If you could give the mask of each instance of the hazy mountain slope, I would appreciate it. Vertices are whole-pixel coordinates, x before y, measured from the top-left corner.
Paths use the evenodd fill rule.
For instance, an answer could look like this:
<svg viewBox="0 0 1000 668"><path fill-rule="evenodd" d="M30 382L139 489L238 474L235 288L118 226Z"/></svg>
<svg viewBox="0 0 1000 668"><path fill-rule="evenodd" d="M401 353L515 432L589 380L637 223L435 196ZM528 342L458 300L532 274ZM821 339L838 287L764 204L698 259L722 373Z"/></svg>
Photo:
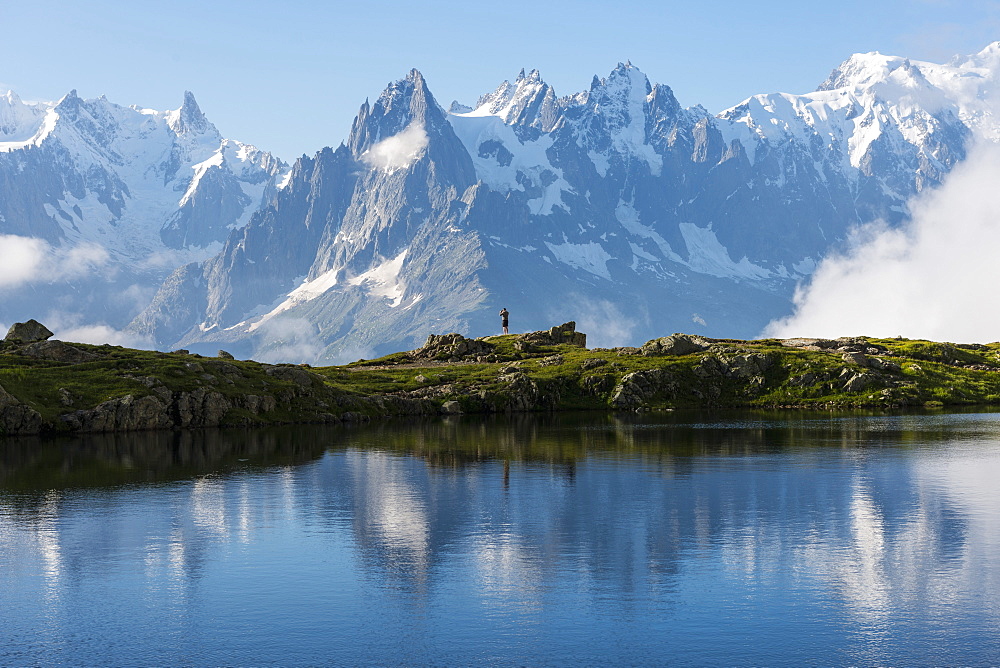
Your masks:
<svg viewBox="0 0 1000 668"><path fill-rule="evenodd" d="M49 311L62 326L95 322L122 328L144 307L167 275L180 263L214 256L231 230L245 224L254 210L271 197L286 165L271 155L246 144L223 138L201 111L190 92L179 109L165 112L116 105L104 98L84 100L73 91L55 104L27 104L10 92L0 98L0 246L9 256L30 249L29 256L16 273L9 272L0 279L0 322L9 322Z"/></svg>

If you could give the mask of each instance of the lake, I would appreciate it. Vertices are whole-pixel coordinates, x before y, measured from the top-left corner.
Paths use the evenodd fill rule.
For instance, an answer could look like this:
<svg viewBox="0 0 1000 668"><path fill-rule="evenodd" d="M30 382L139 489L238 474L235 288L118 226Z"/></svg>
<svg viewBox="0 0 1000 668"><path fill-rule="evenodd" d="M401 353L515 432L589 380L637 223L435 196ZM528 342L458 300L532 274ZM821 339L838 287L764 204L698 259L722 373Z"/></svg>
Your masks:
<svg viewBox="0 0 1000 668"><path fill-rule="evenodd" d="M0 665L608 665L998 664L1000 658L1000 413L947 413L906 415L756 412L705 414L665 413L450 418L353 426L154 433L0 441Z"/></svg>

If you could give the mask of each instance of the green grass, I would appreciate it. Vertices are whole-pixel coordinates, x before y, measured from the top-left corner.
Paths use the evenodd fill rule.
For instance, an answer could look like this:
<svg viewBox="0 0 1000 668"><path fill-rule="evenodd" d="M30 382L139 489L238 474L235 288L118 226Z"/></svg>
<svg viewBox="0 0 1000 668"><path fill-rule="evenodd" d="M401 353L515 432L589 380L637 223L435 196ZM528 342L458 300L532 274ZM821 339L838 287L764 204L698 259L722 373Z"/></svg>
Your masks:
<svg viewBox="0 0 1000 668"><path fill-rule="evenodd" d="M622 403L618 408L658 410L684 408L765 407L849 408L1000 403L1000 344L970 346L906 339L865 339L865 345L878 350L867 358L880 361L881 369L864 368L844 359L842 352L783 347L778 340L718 341L708 350L683 356L642 356L621 349L587 350L566 344L522 349L516 335L489 337L497 362L418 363L406 352L346 365L309 369L307 388L273 374L283 370L249 361L225 361L200 356L72 344L99 357L93 361L74 365L20 356L16 346L0 343L0 387L39 412L45 422L57 429L61 413L92 408L113 398L203 390L221 393L237 402L250 395L274 397L276 408L260 416L236 407L225 417L229 424L252 424L319 420L325 415L363 414L377 417L388 410L378 398L419 399L437 405L456 400L467 413L516 409L605 410L616 408L614 397L628 375L634 373L632 386L643 389L639 404Z"/></svg>

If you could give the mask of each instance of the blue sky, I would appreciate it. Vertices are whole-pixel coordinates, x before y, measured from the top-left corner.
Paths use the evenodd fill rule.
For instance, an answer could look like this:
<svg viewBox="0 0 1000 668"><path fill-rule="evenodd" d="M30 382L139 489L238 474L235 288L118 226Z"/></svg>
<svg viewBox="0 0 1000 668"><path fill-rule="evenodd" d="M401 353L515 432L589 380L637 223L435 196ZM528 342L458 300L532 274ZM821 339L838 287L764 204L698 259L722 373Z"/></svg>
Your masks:
<svg viewBox="0 0 1000 668"><path fill-rule="evenodd" d="M438 101L446 107L453 98L468 104L523 68L536 68L561 96L587 88L593 75L605 76L619 61L631 60L653 81L671 86L683 106L699 104L716 113L757 92L810 92L851 53L873 51L941 62L956 54L974 53L1000 38L1000 2L977 0L837 0L825 3L795 1L703 3L637 0L624 4L580 0L456 2L450 0L341 2L241 0L171 0L167 2L91 0L0 0L0 89L12 88L24 99L57 99L74 87L84 98L106 94L113 102L163 109L179 107L184 90L191 90L222 133L272 151L289 160L344 141L360 104L414 67L421 69Z"/></svg>

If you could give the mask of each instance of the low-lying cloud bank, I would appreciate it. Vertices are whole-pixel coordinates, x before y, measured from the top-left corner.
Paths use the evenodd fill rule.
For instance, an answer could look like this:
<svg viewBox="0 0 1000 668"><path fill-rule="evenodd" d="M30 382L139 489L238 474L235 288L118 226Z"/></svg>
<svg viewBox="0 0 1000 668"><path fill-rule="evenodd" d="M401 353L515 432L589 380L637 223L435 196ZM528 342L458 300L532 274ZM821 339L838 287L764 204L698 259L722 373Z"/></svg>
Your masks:
<svg viewBox="0 0 1000 668"><path fill-rule="evenodd" d="M50 282L81 277L108 265L111 259L109 253L100 245L86 242L69 248L54 247L44 240L35 238L0 234L0 289L7 287L14 287L33 282Z"/></svg>
<svg viewBox="0 0 1000 668"><path fill-rule="evenodd" d="M906 226L894 230L877 223L857 230L846 253L823 260L807 285L799 287L794 298L795 310L791 316L771 322L761 334L765 337L899 336L958 342L990 342L1000 340L1000 161L1000 146L983 140L971 149L968 159L953 169L940 188L921 194L911 204L912 219Z"/></svg>

